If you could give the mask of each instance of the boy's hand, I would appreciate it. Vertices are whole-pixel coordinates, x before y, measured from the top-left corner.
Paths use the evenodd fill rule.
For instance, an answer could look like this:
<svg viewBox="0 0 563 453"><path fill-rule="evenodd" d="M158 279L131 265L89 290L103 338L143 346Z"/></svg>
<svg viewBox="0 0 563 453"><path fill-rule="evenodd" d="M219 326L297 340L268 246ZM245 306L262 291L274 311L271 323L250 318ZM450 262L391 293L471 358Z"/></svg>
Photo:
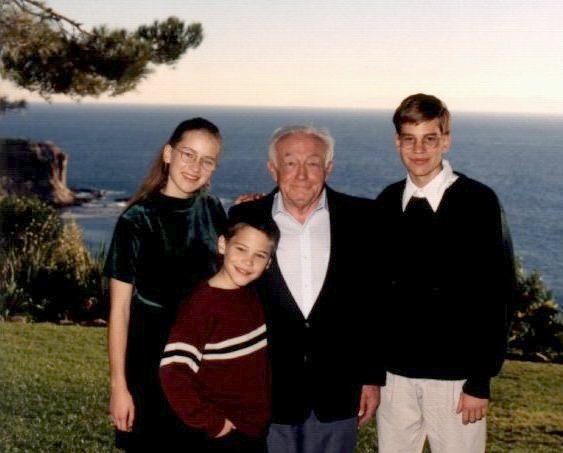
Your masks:
<svg viewBox="0 0 563 453"><path fill-rule="evenodd" d="M456 412L457 414L462 413L462 421L464 425L478 421L485 417L487 413L488 403L488 399L479 398L468 395L462 392L457 406Z"/></svg>
<svg viewBox="0 0 563 453"><path fill-rule="evenodd" d="M230 420L226 419L223 427L221 431L214 437L216 438L220 438L225 436L231 432L233 430L237 428L234 425Z"/></svg>

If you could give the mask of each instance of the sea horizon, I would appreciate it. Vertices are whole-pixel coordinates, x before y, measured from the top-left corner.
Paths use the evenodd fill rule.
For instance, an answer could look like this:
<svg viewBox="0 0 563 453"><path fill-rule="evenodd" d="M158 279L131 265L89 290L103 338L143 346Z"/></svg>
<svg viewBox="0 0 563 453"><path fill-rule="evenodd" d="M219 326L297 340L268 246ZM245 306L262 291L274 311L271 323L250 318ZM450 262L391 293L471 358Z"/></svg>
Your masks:
<svg viewBox="0 0 563 453"><path fill-rule="evenodd" d="M225 141L225 147L220 164L213 178L212 191L228 207L239 194L250 192L269 192L274 186L266 167L268 139L275 128L289 124L304 123L328 128L336 139L335 168L327 183L334 189L354 195L373 198L387 185L405 177L404 170L395 151L391 110L270 107L241 108L235 107L92 103L31 103L23 113L10 113L0 118L0 136L53 142L68 155L68 187L98 189L104 191L104 197L94 202L65 210L64 216L75 218L83 230L85 239L92 249L97 249L101 243L108 244L115 220L125 205L114 200L131 196L145 175L148 166L177 123L188 117L205 116L221 128ZM563 299L563 122L563 116L490 112L457 112L453 111L452 149L446 156L456 170L482 182L496 191L506 211L513 237L516 255L521 257L526 271L538 270L560 303Z"/></svg>
<svg viewBox="0 0 563 453"><path fill-rule="evenodd" d="M363 107L341 106L282 105L244 105L204 104L186 104L138 102L128 102L105 100L100 101L92 100L81 100L75 101L62 98L52 102L47 101L43 102L35 100L27 102L27 108L35 106L73 106L99 107L103 108L112 107L135 108L139 107L150 108L185 108L193 110L198 109L229 109L242 110L246 109L251 110L309 110L349 112L375 112L386 113L393 112L395 109L388 107ZM464 109L456 109L453 115L466 114L504 116L545 117L552 117L556 121L563 120L563 112L535 111L482 110ZM18 110L7 113L10 115L18 114ZM26 109L20 109L19 114L24 113Z"/></svg>

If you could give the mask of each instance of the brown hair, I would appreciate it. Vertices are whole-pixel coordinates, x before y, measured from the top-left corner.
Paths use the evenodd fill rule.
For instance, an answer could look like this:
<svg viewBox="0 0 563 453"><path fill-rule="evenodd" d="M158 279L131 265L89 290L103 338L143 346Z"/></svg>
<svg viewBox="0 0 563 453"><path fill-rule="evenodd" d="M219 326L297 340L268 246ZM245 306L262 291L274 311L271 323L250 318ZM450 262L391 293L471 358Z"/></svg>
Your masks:
<svg viewBox="0 0 563 453"><path fill-rule="evenodd" d="M178 125L165 145L161 148L159 153L152 163L147 175L135 194L131 198L127 204L128 207L156 192L161 190L166 184L168 178L169 164L164 162L163 157L166 145L174 147L181 141L184 134L191 131L206 131L219 142L220 148L222 145L222 137L217 126L211 122L203 118L197 118L187 119Z"/></svg>
<svg viewBox="0 0 563 453"><path fill-rule="evenodd" d="M230 217L225 228L224 236L227 242L238 233L237 232L243 228L248 226L260 231L266 235L270 241L272 246L271 254L274 254L278 245L280 237L280 232L278 227L274 220L268 217L264 217L255 215L248 215L237 218Z"/></svg>
<svg viewBox="0 0 563 453"><path fill-rule="evenodd" d="M400 134L402 125L406 123L412 123L417 124L421 122L430 121L438 119L441 133L446 135L450 133L450 127L451 121L450 114L446 106L441 100L434 96L420 93L409 96L404 99L396 110L393 116L393 121L397 134Z"/></svg>

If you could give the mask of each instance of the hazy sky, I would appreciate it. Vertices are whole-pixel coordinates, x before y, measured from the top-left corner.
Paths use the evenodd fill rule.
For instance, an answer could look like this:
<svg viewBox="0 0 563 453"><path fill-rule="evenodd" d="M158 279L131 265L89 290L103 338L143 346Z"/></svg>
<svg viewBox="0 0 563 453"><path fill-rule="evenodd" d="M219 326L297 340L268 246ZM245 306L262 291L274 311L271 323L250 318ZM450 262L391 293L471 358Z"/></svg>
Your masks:
<svg viewBox="0 0 563 453"><path fill-rule="evenodd" d="M93 1L51 0L47 3L56 10L89 26L103 23L133 29L140 24L175 15L189 22L202 22L205 38L200 48L188 52L174 68L159 68L133 92L118 98L114 102L210 105L342 107L349 108L394 108L403 97L418 91L438 95L454 110L563 113L563 0L449 0L368 0L281 1L269 0L98 0ZM18 95L16 91L2 81L0 89ZM19 91L29 100L38 99Z"/></svg>

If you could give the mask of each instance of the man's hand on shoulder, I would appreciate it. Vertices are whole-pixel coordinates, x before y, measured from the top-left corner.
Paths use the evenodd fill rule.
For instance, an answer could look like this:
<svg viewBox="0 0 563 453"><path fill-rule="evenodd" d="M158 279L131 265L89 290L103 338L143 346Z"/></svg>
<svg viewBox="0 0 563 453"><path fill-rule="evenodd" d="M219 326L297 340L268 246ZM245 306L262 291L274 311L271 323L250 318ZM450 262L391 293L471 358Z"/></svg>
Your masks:
<svg viewBox="0 0 563 453"><path fill-rule="evenodd" d="M234 205L238 205L238 204L250 201L254 201L262 198L267 195L264 193L245 193L247 194L240 195L235 199L234 204Z"/></svg>
<svg viewBox="0 0 563 453"><path fill-rule="evenodd" d="M379 405L380 401L380 387L375 385L363 385L362 387L359 411L358 415L359 419L358 422L360 427L361 427L368 423L373 417Z"/></svg>

